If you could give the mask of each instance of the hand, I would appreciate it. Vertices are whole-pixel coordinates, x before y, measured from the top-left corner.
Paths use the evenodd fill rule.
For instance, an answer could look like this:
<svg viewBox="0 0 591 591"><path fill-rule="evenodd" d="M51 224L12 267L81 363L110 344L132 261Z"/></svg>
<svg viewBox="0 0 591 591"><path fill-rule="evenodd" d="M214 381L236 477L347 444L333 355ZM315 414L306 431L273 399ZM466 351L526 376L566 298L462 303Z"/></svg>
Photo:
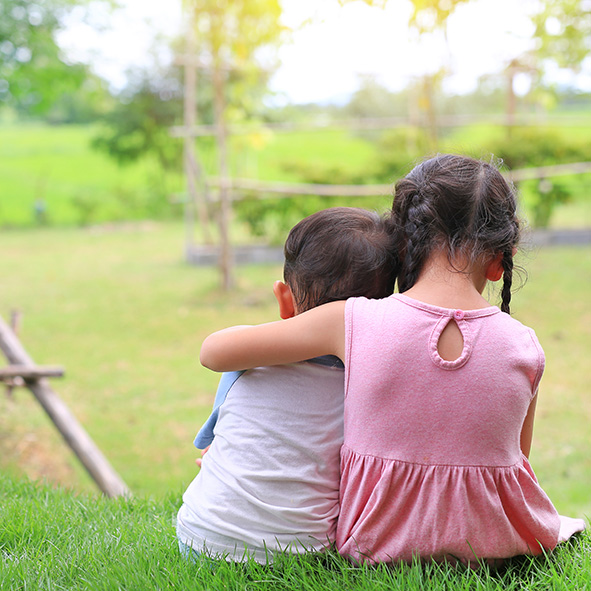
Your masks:
<svg viewBox="0 0 591 591"><path fill-rule="evenodd" d="M204 456L208 451L210 447L211 446L207 446L201 453L201 457L196 459L195 461L196 465L200 467L201 469L202 463L202 459Z"/></svg>

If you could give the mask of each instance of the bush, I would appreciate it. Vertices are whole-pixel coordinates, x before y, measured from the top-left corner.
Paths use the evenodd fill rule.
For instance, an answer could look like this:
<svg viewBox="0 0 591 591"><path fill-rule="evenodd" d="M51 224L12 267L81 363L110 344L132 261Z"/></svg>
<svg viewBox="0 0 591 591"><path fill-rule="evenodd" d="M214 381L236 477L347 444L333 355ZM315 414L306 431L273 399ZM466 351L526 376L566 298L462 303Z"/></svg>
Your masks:
<svg viewBox="0 0 591 591"><path fill-rule="evenodd" d="M428 137L422 130L414 128L402 128L383 132L378 138L376 144L376 157L372 166L361 169L355 169L342 165L324 165L318 161L290 160L282 164L282 170L298 177L299 182L323 185L361 185L389 183L408 171L412 163L427 152L429 143ZM368 197L340 197L296 196L289 198L258 199L255 193L246 199L235 204L236 217L246 224L254 236L266 236L271 242L282 243L290 228L303 218L319 210L336 206L363 207L381 212L387 210L391 205L391 195Z"/></svg>
<svg viewBox="0 0 591 591"><path fill-rule="evenodd" d="M391 197L338 197L298 196L279 198L261 199L251 194L251 196L234 204L234 208L237 219L245 223L253 236L264 237L270 244L283 244L290 229L303 218L323 209L340 206L361 207L368 209L373 209L381 213L389 208L391 204Z"/></svg>
<svg viewBox="0 0 591 591"><path fill-rule="evenodd" d="M392 182L409 172L416 162L431 153L431 141L425 131L420 128L410 127L390 130L383 133L377 144L378 153L377 170L377 175L380 182Z"/></svg>
<svg viewBox="0 0 591 591"><path fill-rule="evenodd" d="M588 143L574 142L556 130L533 127L526 128L514 128L511 133L500 139L490 145L491 152L500 159L511 169L516 169L577 162L591 161L591 149ZM557 205L565 203L571 199L572 195L570 186L562 182L543 178L536 181L521 183L526 202L532 212L532 226L540 228L548 227L554 210Z"/></svg>

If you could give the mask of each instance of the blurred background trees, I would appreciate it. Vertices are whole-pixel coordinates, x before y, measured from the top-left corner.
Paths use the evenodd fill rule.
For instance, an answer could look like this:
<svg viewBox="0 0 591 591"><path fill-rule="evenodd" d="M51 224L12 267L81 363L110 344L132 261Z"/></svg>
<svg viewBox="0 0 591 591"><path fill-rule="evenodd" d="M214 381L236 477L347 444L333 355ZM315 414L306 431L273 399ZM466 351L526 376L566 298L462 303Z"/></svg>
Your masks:
<svg viewBox="0 0 591 591"><path fill-rule="evenodd" d="M184 72L188 50L197 67L196 125L205 126L216 124L216 95L228 138L227 175L326 184L391 183L419 158L432 151L456 149L480 156L492 153L514 168L591 160L589 143L582 132L549 120L552 114L572 113L587 118L591 101L578 82L584 72L588 76L591 47L591 6L589 0L541 0L531 7L528 48L481 77L474 89L460 94L450 92L446 84L455 65L444 56L452 18L482 0L409 0L408 29L413 32L415 47L440 39L443 57L431 68L409 79L404 88L392 90L373 75L360 72L358 88L347 99L328 104L286 104L274 100L270 82L279 64L278 49L290 39L283 20L281 0L184 0L182 28L169 38L158 38L153 58L127 71L124 84L116 87L98 73L92 61L65 51L59 35L76 21L90 27L107 29L120 8L115 0L0 0L0 116L6 123L86 124L88 143L122 167L146 166L144 187L113 186L111 198L97 196L91 186L79 191L67 201L80 212L78 219L87 223L113 218L179 215L182 187L183 147L180 139L171 136L170 129L183 124ZM238 215L255 233L281 235L295 218L319 207L320 200L306 197L259 202L254 195L237 206ZM545 179L523 184L524 196L535 213L531 218L539 227L550 223L553 208L582 190L585 181ZM341 126L341 138L368 156L363 159L329 157L339 149L327 140L331 132L310 132L306 149L300 131L284 141L293 148L285 153L270 146L279 145L281 132L264 128L266 124L290 123L307 126ZM196 152L207 175L220 175L220 140L212 135L194 138ZM50 173L41 171L26 200L47 199ZM350 4L364 2L377 12L396 0L331 0L347 9ZM353 125L346 122L384 118L383 125ZM0 223L10 224L9 206L0 205ZM326 141L326 148L319 158L312 147ZM248 124L249 132L231 133L236 125ZM187 48L187 29L193 31L194 47ZM99 4L103 7L100 20L93 16ZM46 219L57 224L60 217L55 213ZM321 201L328 206L339 199Z"/></svg>
<svg viewBox="0 0 591 591"><path fill-rule="evenodd" d="M57 34L64 25L65 16L77 4L76 0L44 0L37 2L26 0L0 0L0 103L13 108L20 117L42 117L51 122L85 122L95 119L110 100L105 90L106 84L91 74L86 64L72 62L57 44Z"/></svg>

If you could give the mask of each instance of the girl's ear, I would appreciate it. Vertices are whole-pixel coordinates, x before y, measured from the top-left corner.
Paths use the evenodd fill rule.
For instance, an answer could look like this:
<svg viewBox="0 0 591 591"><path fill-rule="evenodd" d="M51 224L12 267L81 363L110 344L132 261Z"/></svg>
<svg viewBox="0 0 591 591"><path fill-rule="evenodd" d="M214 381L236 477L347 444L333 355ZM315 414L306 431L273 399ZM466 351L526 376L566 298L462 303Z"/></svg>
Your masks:
<svg viewBox="0 0 591 591"><path fill-rule="evenodd" d="M293 295L289 286L281 281L276 281L273 286L273 292L278 302L280 317L284 319L290 318L295 316L295 307Z"/></svg>
<svg viewBox="0 0 591 591"><path fill-rule="evenodd" d="M485 271L485 276L487 280L495 282L501 279L504 271L502 263L503 255L499 254L492 259L488 264Z"/></svg>
<svg viewBox="0 0 591 591"><path fill-rule="evenodd" d="M494 282L499 280L503 275L504 271L502 261L503 263L503 254L501 253L492 258L488 264L485 271L485 275L486 279ZM512 250L512 255L514 258L517 253L517 249L515 246Z"/></svg>

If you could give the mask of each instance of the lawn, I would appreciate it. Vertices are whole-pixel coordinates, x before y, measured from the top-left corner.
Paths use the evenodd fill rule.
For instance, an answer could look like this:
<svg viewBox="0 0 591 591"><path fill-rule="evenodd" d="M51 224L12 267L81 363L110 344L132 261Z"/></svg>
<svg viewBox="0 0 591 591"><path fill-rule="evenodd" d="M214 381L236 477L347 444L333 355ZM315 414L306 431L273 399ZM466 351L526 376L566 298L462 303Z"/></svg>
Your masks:
<svg viewBox="0 0 591 591"><path fill-rule="evenodd" d="M8 232L0 236L3 255L0 268L9 275L1 284L0 306L5 317L13 306L23 310L22 340L37 363L64 364L68 377L54 386L135 492L159 493L188 480L195 471L191 441L210 404L217 376L200 368L197 359L201 341L208 332L224 324L230 317L240 321L274 318L271 289L272 281L280 276L280 268L244 269L239 290L230 296L217 291L218 277L213 269L188 267L181 261L183 227L175 225L143 225L133 230L111 231L81 230L48 230ZM77 486L82 475L27 392L18 390L12 399L0 398L0 438L4 445L1 463L15 468L24 464L32 475L52 477L58 473L63 481Z"/></svg>
<svg viewBox="0 0 591 591"><path fill-rule="evenodd" d="M571 590L591 588L591 534L586 532L547 556L511 559L499 572L492 572L486 567L476 570L433 564L354 566L331 551L325 555L311 554L300 557L278 556L273 566L204 561L196 564L183 560L178 552L174 530L174 517L180 501L180 491L170 492L157 499L108 499L77 495L0 475L0 588L4 591L32 589L111 591L115 589L139 591L167 589L336 591L351 589L372 591L379 589L414 591L428 590L465 591Z"/></svg>
<svg viewBox="0 0 591 591"><path fill-rule="evenodd" d="M210 331L232 324L261 322L278 318L270 286L282 273L279 265L242 266L237 269L237 286L230 294L219 291L216 269L187 266L182 259L183 227L174 223L144 223L133 225L72 229L11 230L0 233L0 313L6 318L13 307L23 311L20 338L38 364L64 364L67 377L51 382L136 495L161 495L184 488L195 474L193 436L209 411L218 377L198 365L200 343ZM588 393L588 360L591 355L591 318L588 306L591 281L591 246L530 250L521 260L530 273L526 286L514 295L514 316L535 328L547 355L547 370L542 382L531 461L542 484L561 512L575 516L591 515L591 464L588 429L591 419L591 405ZM15 476L25 474L91 493L94 487L26 389L15 391L11 398L0 396L0 467Z"/></svg>
<svg viewBox="0 0 591 591"><path fill-rule="evenodd" d="M45 201L47 223L61 225L82 225L88 222L116 221L144 216L161 196L156 192L162 180L152 162L148 159L122 167L114 160L90 147L90 143L97 130L92 126L52 126L32 124L0 125L0 181L2 188L0 203L0 227L29 226L36 224L34 208L37 200ZM158 207L161 214L166 209L172 215L179 206L166 203ZM171 183L171 190L179 190L180 178Z"/></svg>

